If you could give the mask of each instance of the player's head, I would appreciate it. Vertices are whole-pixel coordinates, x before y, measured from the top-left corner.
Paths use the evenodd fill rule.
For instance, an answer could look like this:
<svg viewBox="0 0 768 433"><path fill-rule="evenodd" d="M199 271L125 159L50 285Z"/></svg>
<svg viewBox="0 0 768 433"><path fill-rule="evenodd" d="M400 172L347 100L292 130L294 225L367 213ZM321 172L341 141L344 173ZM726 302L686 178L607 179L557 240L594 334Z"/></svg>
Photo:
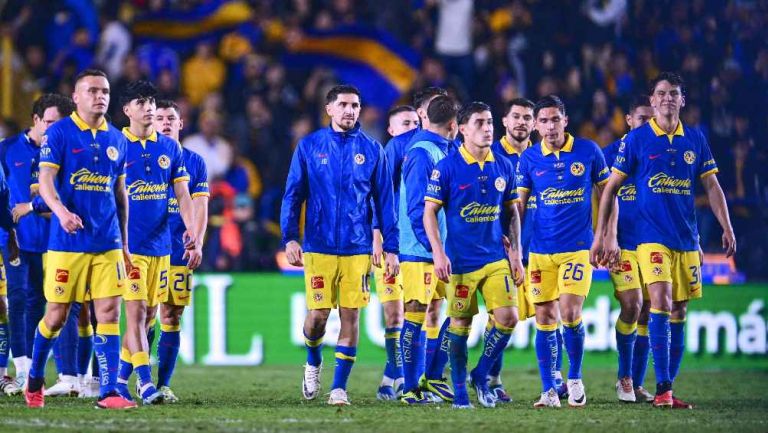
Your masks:
<svg viewBox="0 0 768 433"><path fill-rule="evenodd" d="M415 108L408 105L400 105L390 110L388 114L388 133L393 137L415 129L419 126L419 118Z"/></svg>
<svg viewBox="0 0 768 433"><path fill-rule="evenodd" d="M179 142L180 132L183 128L183 122L179 107L173 100L158 100L156 103L156 109L154 121L154 126L155 130L173 139Z"/></svg>
<svg viewBox="0 0 768 433"><path fill-rule="evenodd" d="M50 93L43 95L36 100L33 105L32 112L33 128L37 136L40 137L44 134L48 127L62 118L70 115L75 109L75 105L71 98L58 94Z"/></svg>
<svg viewBox="0 0 768 433"><path fill-rule="evenodd" d="M529 139L534 127L534 117L533 115L534 103L526 98L516 98L507 103L507 109L502 121L506 134L512 137L518 142L522 142Z"/></svg>
<svg viewBox="0 0 768 433"><path fill-rule="evenodd" d="M110 100L110 86L105 72L97 69L86 69L76 76L74 82L74 89L72 97L79 113L88 116L103 116L107 111Z"/></svg>
<svg viewBox="0 0 768 433"><path fill-rule="evenodd" d="M654 110L650 103L650 99L645 95L638 95L630 102L628 113L626 116L626 121L631 130L642 126L652 118L654 114Z"/></svg>
<svg viewBox="0 0 768 433"><path fill-rule="evenodd" d="M429 122L428 117L427 110L431 101L438 96L447 96L447 91L441 87L428 87L420 90L415 93L413 99L413 105L416 109L419 117L421 119L422 127L426 128Z"/></svg>
<svg viewBox="0 0 768 433"><path fill-rule="evenodd" d="M672 72L663 72L651 81L650 91L651 105L659 116L679 116L680 110L685 106L684 89L684 82L679 74Z"/></svg>
<svg viewBox="0 0 768 433"><path fill-rule="evenodd" d="M474 146L483 148L490 147L493 141L493 119L490 107L486 103L474 101L467 104L462 107L458 114L458 122L460 131L464 138L464 142Z"/></svg>
<svg viewBox="0 0 768 433"><path fill-rule="evenodd" d="M542 138L548 143L557 146L564 144L565 140L565 129L568 123L568 118L566 114L565 105L559 97L554 95L549 95L540 99L534 106L533 112L535 120L535 128Z"/></svg>
<svg viewBox="0 0 768 433"><path fill-rule="evenodd" d="M129 119L132 124L138 124L143 126L147 126L153 124L156 107L155 97L157 93L157 89L151 82L143 80L129 82L120 98L120 102L123 108L123 112Z"/></svg>
<svg viewBox="0 0 768 433"><path fill-rule="evenodd" d="M427 108L427 116L429 123L428 129L433 132L437 133L451 140L455 139L458 132L457 116L460 108L455 99L449 96L441 95L432 99Z"/></svg>
<svg viewBox="0 0 768 433"><path fill-rule="evenodd" d="M331 119L332 124L338 129L342 131L350 131L355 125L359 117L361 109L361 99L359 90L355 87L350 85L336 85L329 90L326 96L326 112Z"/></svg>

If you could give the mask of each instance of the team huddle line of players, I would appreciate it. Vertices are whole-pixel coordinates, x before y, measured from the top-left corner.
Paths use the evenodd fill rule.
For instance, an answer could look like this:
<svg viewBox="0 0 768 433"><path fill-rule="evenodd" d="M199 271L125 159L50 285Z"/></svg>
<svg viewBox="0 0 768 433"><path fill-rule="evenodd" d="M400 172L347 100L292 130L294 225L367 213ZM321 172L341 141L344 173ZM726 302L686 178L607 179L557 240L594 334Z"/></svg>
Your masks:
<svg viewBox="0 0 768 433"><path fill-rule="evenodd" d="M178 401L170 386L180 346L180 319L190 302L193 270L201 264L202 242L207 225L208 189L206 165L199 155L179 145L179 133L183 126L178 106L173 101L155 101L157 91L152 83L141 80L129 83L119 99L130 125L119 131L104 118L110 101L110 85L105 72L91 68L76 76L72 98L54 94L43 95L34 103L31 129L0 143L3 169L0 173L0 225L7 234L0 298L0 390L7 395L23 394L28 407L42 408L46 396L71 395L97 398L97 409L129 409L137 406L127 383L132 373L136 373L136 397L144 404L172 403ZM149 360L159 310L161 332L157 348L157 382L153 380ZM45 365L53 349L60 381L45 390ZM120 307L124 306L126 327L121 337L119 325ZM10 353L16 369L15 379L6 375Z"/></svg>
<svg viewBox="0 0 768 433"><path fill-rule="evenodd" d="M618 353L617 398L625 402L650 402L656 407L693 408L673 395L672 386L678 375L684 351L684 326L688 301L702 297L701 260L694 208L694 191L699 178L723 231L723 247L729 257L737 248L724 196L716 175L718 170L702 132L681 124L680 111L685 105L683 80L676 73L664 72L651 82L649 96L637 97L625 118L631 130L620 140L602 149L594 142L568 134L565 105L553 94L534 103L522 98L511 101L503 114L504 136L494 143L492 109L480 101L461 106L442 89L431 87L415 93L414 105L397 107L389 113L390 140L384 148L359 128L361 94L354 86L342 85L330 89L325 100L330 125L301 139L291 161L281 212L281 226L287 259L292 265L304 265L307 314L304 324L306 355L302 385L303 398L313 400L321 393L322 341L331 309L338 307L341 327L335 351L335 369L328 404L350 405L346 388L357 350L360 311L370 299L369 272L373 265L377 294L383 305L387 359L377 398L413 405L447 401L455 408L472 408L467 387L474 389L478 404L489 408L512 400L501 382L504 351L519 320L535 317L535 348L543 390L533 407L560 407L563 398L574 408L587 403L581 368L585 338L581 309L589 292L594 266L608 267L621 309L615 328ZM473 317L478 311L478 291L489 313L482 352L475 368L467 370L467 342ZM654 395L643 387L650 353L657 381ZM597 225L593 232L593 190L599 201ZM564 351L569 356L567 379L560 373ZM446 301L448 319L439 324L439 311ZM530 141L534 129L542 141ZM302 208L307 224L300 230ZM443 375L450 362L450 381Z"/></svg>

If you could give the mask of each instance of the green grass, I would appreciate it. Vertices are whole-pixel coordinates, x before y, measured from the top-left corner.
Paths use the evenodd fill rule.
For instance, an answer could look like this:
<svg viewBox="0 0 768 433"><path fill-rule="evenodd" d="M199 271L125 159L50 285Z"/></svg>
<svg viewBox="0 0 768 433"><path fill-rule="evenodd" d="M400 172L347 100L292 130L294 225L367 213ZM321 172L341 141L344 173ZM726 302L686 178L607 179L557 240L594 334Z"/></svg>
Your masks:
<svg viewBox="0 0 768 433"><path fill-rule="evenodd" d="M180 367L174 380L174 389L183 402L173 406L141 407L134 411L110 412L92 409L92 402L73 398L49 398L43 410L27 410L21 397L0 397L0 432L79 432L83 431L184 432L311 432L428 432L525 431L548 432L620 431L633 432L658 431L729 431L733 432L768 431L768 401L763 393L768 383L768 371L685 371L676 388L677 394L696 403L698 407L692 411L657 410L646 404L619 404L614 394L615 372L606 370L586 370L585 380L589 401L585 409L533 410L530 405L539 390L538 374L532 370L521 371L510 368L504 373L508 390L517 401L493 410L455 411L445 404L425 407L404 407L397 403L376 402L375 393L380 373L380 368L360 366L353 371L349 390L353 406L341 409L326 406L324 396L313 402L302 401L300 391L302 368L298 366L271 366L250 368ZM326 371L323 380L324 390L329 388L332 371Z"/></svg>

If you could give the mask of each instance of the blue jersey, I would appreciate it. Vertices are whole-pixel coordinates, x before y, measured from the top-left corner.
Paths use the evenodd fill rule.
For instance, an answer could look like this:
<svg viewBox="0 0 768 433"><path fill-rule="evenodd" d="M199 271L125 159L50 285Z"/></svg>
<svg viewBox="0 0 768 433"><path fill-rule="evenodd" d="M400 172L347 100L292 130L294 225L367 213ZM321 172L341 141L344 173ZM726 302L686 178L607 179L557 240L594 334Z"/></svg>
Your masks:
<svg viewBox="0 0 768 433"><path fill-rule="evenodd" d="M38 172L37 167L40 155L40 147L25 132L0 142L0 148L2 165L5 173L10 194L10 206L12 207L19 203L32 203L31 189L32 185L36 185ZM35 213L31 213L20 219L16 227L17 239L21 250L33 253L44 253L47 249L49 229L49 221ZM4 231L3 238L8 235Z"/></svg>
<svg viewBox="0 0 768 433"><path fill-rule="evenodd" d="M717 173L718 169L707 142L701 131L686 127L680 122L673 134L667 135L652 118L647 124L629 132L619 146L613 170L621 174L635 177L637 199L637 225L643 229L637 232L637 243L660 243L673 250L694 251L698 249L698 234L694 206L696 180Z"/></svg>
<svg viewBox="0 0 768 433"><path fill-rule="evenodd" d="M396 209L400 202L399 193L400 195L401 170L405 156L410 147L412 137L421 130L418 128L414 129L393 137L389 140L384 148L389 170L393 177L394 202Z"/></svg>
<svg viewBox="0 0 768 433"><path fill-rule="evenodd" d="M431 177L425 200L441 204L445 212L447 227L446 252L451 261L453 273L462 274L477 270L486 265L506 258L502 238L503 234L500 218L504 207L517 198L515 183L514 169L509 161L504 158L495 158L493 152L489 152L484 161L479 162L462 146L459 150L440 161Z"/></svg>
<svg viewBox="0 0 768 433"><path fill-rule="evenodd" d="M527 266L528 258L528 254L530 243L533 233L533 219L535 214L536 202L536 197L534 196L528 198L526 206L525 218L521 228L522 263ZM500 140L493 143L491 149L496 157L504 157L508 159L516 171L521 154L510 144L504 135ZM502 227L505 234L508 234L509 218L506 214L502 221ZM531 147L530 140L526 149Z"/></svg>
<svg viewBox="0 0 768 433"><path fill-rule="evenodd" d="M597 144L591 141L566 134L566 143L560 151L556 152L550 150L544 142L537 143L522 154L517 171L517 180L518 188L530 191L530 195L537 197L536 215L533 224L533 237L530 247L530 252L540 254L552 254L590 249L593 238L591 197L593 184L602 184L606 182L609 175L602 151Z"/></svg>
<svg viewBox="0 0 768 433"><path fill-rule="evenodd" d="M169 198L168 203L170 236L172 245L171 260L171 266L185 266L186 262L183 257L185 251L183 239L183 235L185 231L185 226L181 217L178 203L173 188L168 187ZM207 169L204 161L200 155L183 147L182 152L183 162L189 176L189 191L192 198L203 196L209 196L209 188L207 180Z"/></svg>
<svg viewBox="0 0 768 433"><path fill-rule="evenodd" d="M617 235L619 247L626 250L636 250L638 245L637 238L637 217L638 209L637 202L636 185L634 179L630 175L624 182L618 192L618 231ZM617 155L621 140L612 143L604 148L603 151L607 165L612 167L615 161ZM622 140L627 136L625 135Z"/></svg>
<svg viewBox="0 0 768 433"><path fill-rule="evenodd" d="M119 131L105 121L96 129L91 129L75 112L68 117L60 120L49 127L43 139L39 166L58 169L55 181L57 192L64 206L82 220L83 228L72 234L65 233L55 213L51 218L48 249L55 251L89 253L96 253L123 248L114 189L119 177L125 176L127 141Z"/></svg>
<svg viewBox="0 0 768 433"><path fill-rule="evenodd" d="M163 256L171 254L171 243L169 227L168 192L177 182L190 180L183 163L181 148L177 142L155 131L144 141L130 132L128 128L124 128L123 133L128 140L126 171L126 189L129 199L129 213L128 236L129 248L132 253L148 256Z"/></svg>

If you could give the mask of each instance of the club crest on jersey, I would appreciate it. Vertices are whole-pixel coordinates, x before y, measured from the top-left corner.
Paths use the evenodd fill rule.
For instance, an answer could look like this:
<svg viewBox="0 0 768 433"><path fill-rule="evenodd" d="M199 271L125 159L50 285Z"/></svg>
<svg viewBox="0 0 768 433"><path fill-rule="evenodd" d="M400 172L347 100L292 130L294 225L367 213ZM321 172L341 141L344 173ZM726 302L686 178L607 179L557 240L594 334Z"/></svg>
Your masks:
<svg viewBox="0 0 768 433"><path fill-rule="evenodd" d="M571 164L570 170L572 175L577 176L581 176L585 173L585 168L583 164L579 162L575 162Z"/></svg>
<svg viewBox="0 0 768 433"><path fill-rule="evenodd" d="M111 160L116 162L119 156L119 152L116 147L112 146L109 146L106 151L107 157Z"/></svg>
<svg viewBox="0 0 768 433"><path fill-rule="evenodd" d="M458 298L463 298L465 299L469 297L469 287L465 285L457 285L455 291L455 296Z"/></svg>
<svg viewBox="0 0 768 433"><path fill-rule="evenodd" d="M663 264L663 256L661 252L651 252L650 258L650 262L654 264Z"/></svg>
<svg viewBox="0 0 768 433"><path fill-rule="evenodd" d="M363 154L359 153L355 155L354 160L356 164L361 165L365 162L365 157Z"/></svg>
<svg viewBox="0 0 768 433"><path fill-rule="evenodd" d="M55 277L55 281L57 282L64 283L68 283L69 271L64 269L56 269Z"/></svg>
<svg viewBox="0 0 768 433"><path fill-rule="evenodd" d="M532 271L531 274L530 279L531 277L531 283L535 284L540 283L541 283L541 271L537 270L536 271Z"/></svg>
<svg viewBox="0 0 768 433"><path fill-rule="evenodd" d="M440 172L438 170L434 169L431 174L430 179L431 180L435 181L439 180L440 176Z"/></svg>
<svg viewBox="0 0 768 433"><path fill-rule="evenodd" d="M158 164L162 169L166 169L169 168L170 164L170 159L167 155L163 154L158 159Z"/></svg>
<svg viewBox="0 0 768 433"><path fill-rule="evenodd" d="M689 150L684 153L684 161L688 164L690 165L694 164L695 160L696 160L696 156L694 152Z"/></svg>
<svg viewBox="0 0 768 433"><path fill-rule="evenodd" d="M323 289L324 287L324 280L323 276L312 276L311 279L311 287L314 289Z"/></svg>
<svg viewBox="0 0 768 433"><path fill-rule="evenodd" d="M506 186L506 180L502 177L497 177L494 183L494 185L497 190L497 191L502 192L505 190Z"/></svg>

